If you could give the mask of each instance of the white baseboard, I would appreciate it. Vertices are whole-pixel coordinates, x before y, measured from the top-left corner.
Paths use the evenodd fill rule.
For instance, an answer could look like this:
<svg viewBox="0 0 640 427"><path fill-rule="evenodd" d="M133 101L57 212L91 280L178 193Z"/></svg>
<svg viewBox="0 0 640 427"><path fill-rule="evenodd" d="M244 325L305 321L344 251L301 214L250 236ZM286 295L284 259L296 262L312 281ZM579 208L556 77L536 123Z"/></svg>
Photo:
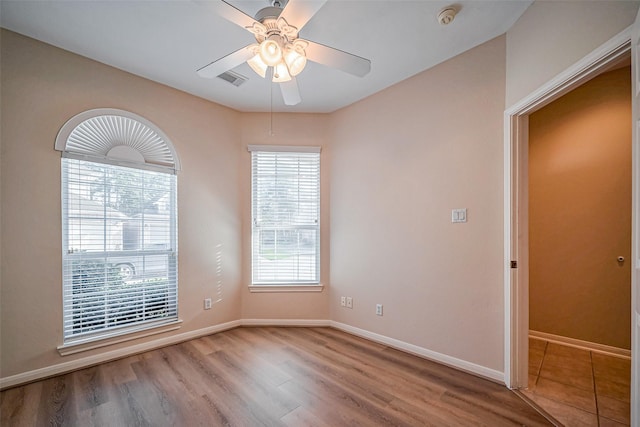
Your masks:
<svg viewBox="0 0 640 427"><path fill-rule="evenodd" d="M302 319L244 319L240 321L242 326L280 326L303 327L325 327L330 326L330 320Z"/></svg>
<svg viewBox="0 0 640 427"><path fill-rule="evenodd" d="M175 344L208 335L237 327L241 324L241 320L237 320L209 327L174 335L167 337L106 352L95 355L82 358L14 375L8 377L0 378L0 390L18 385L43 379L80 369L117 359Z"/></svg>
<svg viewBox="0 0 640 427"><path fill-rule="evenodd" d="M538 331L530 330L529 333L529 337L572 347L595 352L614 356L629 359L631 358L631 350L624 349L597 343L590 342L572 338L552 334Z"/></svg>
<svg viewBox="0 0 640 427"><path fill-rule="evenodd" d="M450 356L430 350L392 338L334 321L331 321L331 327L374 341L405 352L425 358L478 376L497 382L504 385L505 383L504 373L496 370L492 369Z"/></svg>
<svg viewBox="0 0 640 427"><path fill-rule="evenodd" d="M301 327L331 327L370 340L470 373L504 384L504 373L436 352L398 340L334 321L317 319L242 319L163 338L66 362L6 377L0 379L0 390L62 374L117 359L167 346L242 326L278 326Z"/></svg>

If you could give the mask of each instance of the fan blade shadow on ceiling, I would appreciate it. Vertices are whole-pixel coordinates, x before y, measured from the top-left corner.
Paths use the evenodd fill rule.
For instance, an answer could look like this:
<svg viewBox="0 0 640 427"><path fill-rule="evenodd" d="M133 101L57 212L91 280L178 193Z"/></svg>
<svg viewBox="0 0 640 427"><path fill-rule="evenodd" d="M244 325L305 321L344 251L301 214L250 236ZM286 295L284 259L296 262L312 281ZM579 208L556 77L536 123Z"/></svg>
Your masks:
<svg viewBox="0 0 640 427"><path fill-rule="evenodd" d="M337 69L359 77L363 77L371 71L371 61L367 59L330 47L314 42L306 40L309 44L305 50L306 54L308 60Z"/></svg>
<svg viewBox="0 0 640 427"><path fill-rule="evenodd" d="M197 74L201 77L208 78L214 78L223 73L238 66L253 57L256 54L246 46L217 60L197 70Z"/></svg>
<svg viewBox="0 0 640 427"><path fill-rule="evenodd" d="M280 16L285 18L288 24L295 27L296 27L299 32L307 23L319 10L326 2L328 0L289 0L282 12Z"/></svg>
<svg viewBox="0 0 640 427"><path fill-rule="evenodd" d="M286 105L291 106L299 104L301 102L301 98L298 87L297 82L294 76L290 81L279 83L285 106Z"/></svg>

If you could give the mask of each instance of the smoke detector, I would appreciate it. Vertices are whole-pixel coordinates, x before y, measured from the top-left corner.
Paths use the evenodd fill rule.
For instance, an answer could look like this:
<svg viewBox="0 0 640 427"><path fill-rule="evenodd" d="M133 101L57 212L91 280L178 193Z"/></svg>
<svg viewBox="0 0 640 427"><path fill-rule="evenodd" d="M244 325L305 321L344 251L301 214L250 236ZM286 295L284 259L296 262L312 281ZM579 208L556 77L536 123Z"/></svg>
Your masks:
<svg viewBox="0 0 640 427"><path fill-rule="evenodd" d="M447 25L453 21L457 13L457 10L453 7L450 6L445 8L441 11L440 12L437 17L438 22L442 25Z"/></svg>

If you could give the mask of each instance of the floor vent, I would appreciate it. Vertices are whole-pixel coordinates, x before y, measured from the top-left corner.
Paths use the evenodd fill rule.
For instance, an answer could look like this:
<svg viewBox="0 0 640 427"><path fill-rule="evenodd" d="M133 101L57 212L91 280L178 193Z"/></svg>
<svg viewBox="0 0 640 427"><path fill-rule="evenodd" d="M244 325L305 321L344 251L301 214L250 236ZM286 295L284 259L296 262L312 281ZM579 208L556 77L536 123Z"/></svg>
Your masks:
<svg viewBox="0 0 640 427"><path fill-rule="evenodd" d="M230 83L237 87L241 85L246 82L248 78L232 71L227 71L223 73L217 76L217 77Z"/></svg>

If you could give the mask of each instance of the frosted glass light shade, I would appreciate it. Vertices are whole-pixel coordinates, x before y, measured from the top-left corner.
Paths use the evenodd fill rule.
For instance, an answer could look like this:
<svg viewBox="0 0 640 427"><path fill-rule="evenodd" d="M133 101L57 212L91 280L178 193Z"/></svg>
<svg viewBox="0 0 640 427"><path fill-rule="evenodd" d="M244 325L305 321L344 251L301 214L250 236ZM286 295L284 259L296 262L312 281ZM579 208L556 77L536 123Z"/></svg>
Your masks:
<svg viewBox="0 0 640 427"><path fill-rule="evenodd" d="M274 72L272 81L277 83L290 81L292 78L290 74L286 64L282 61L274 67Z"/></svg>
<svg viewBox="0 0 640 427"><path fill-rule="evenodd" d="M248 65L259 75L264 78L266 77L266 73L268 66L262 60L259 54L256 54L256 55L247 61Z"/></svg>
<svg viewBox="0 0 640 427"><path fill-rule="evenodd" d="M265 64L269 66L275 66L281 61L282 57L282 45L280 36L274 35L265 40L260 44L260 48L259 53L260 57Z"/></svg>
<svg viewBox="0 0 640 427"><path fill-rule="evenodd" d="M306 65L307 60L303 50L295 47L289 44L286 49L284 57L287 66L291 76L296 76L303 70Z"/></svg>

